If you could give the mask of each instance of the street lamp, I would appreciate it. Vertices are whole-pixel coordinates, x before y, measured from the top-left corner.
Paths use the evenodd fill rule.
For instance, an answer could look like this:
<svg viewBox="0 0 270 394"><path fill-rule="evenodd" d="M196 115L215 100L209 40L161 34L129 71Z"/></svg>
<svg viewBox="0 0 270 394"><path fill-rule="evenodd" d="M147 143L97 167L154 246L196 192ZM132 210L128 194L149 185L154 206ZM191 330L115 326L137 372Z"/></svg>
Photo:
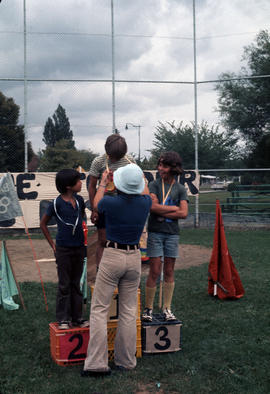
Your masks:
<svg viewBox="0 0 270 394"><path fill-rule="evenodd" d="M140 152L140 131L141 125L135 125L132 123L126 123L125 129L128 130L128 126L131 126L135 128L138 128L138 140L139 144L138 155L138 161L140 162L141 155Z"/></svg>

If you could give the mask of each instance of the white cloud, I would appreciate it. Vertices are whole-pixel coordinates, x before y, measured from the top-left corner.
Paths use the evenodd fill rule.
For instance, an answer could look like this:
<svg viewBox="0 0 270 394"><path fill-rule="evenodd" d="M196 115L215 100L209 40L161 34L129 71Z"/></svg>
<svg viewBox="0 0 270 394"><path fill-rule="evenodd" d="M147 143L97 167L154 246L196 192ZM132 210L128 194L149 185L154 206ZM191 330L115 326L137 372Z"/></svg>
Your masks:
<svg viewBox="0 0 270 394"><path fill-rule="evenodd" d="M109 0L49 0L45 1L27 0L27 32L48 34L29 34L27 38L28 77L42 78L111 79L111 20ZM114 0L115 40L115 70L117 79L193 81L192 0ZM240 70L243 47L250 44L261 29L269 28L270 0L196 0L197 27L197 62L198 80L214 80L223 72ZM105 140L112 130L112 89L110 83L67 83L51 82L38 83L30 82L28 89L28 116L30 125L29 136L35 150L43 147L42 138L43 127L48 117L54 113L59 103L65 108L70 121L77 147L103 153ZM152 148L153 135L158 122L174 121L188 123L194 119L193 85L170 84L164 85L150 84L116 83L116 126L126 138L131 151L138 153L138 128L125 130L124 126L128 121L141 126L141 154ZM0 5L1 18L0 23L0 77L23 77L23 34L14 33L23 30L23 8L21 0L4 0ZM207 120L209 124L218 123L218 115L214 110L217 105L217 94L214 90L214 84L198 85L198 121ZM23 82L1 82L1 91L21 106L21 122L23 118ZM77 34L53 34L49 33L73 33Z"/></svg>

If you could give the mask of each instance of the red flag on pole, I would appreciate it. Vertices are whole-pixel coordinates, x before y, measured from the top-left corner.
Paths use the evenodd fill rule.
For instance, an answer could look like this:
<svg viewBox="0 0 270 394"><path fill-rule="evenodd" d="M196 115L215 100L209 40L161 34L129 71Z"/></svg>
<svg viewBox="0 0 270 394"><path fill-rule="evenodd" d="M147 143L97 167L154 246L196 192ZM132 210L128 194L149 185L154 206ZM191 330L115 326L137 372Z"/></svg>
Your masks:
<svg viewBox="0 0 270 394"><path fill-rule="evenodd" d="M240 278L228 249L223 222L219 200L216 200L216 219L214 239L213 249L208 269L208 295L218 296L221 299L237 299L243 297L244 291Z"/></svg>

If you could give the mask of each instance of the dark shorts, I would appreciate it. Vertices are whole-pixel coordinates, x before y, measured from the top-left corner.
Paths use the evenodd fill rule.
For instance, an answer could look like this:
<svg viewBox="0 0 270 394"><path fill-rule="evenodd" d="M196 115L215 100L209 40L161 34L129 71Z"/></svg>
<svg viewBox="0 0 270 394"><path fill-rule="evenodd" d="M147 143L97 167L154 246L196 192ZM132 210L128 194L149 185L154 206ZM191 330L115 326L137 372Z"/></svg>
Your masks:
<svg viewBox="0 0 270 394"><path fill-rule="evenodd" d="M100 213L99 212L99 216L97 221L95 225L96 225L97 229L105 229L105 215Z"/></svg>

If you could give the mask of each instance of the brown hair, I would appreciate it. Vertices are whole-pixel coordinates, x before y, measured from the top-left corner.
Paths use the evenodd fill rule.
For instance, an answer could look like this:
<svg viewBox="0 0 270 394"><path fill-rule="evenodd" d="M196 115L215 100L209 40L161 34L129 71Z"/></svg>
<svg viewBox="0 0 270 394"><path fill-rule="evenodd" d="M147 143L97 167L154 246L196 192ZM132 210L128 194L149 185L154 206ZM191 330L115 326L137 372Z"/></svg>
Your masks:
<svg viewBox="0 0 270 394"><path fill-rule="evenodd" d="M175 151L172 151L168 152L162 153L158 161L158 165L161 163L170 167L170 173L173 175L178 175L182 173L182 160L178 153L174 152Z"/></svg>
<svg viewBox="0 0 270 394"><path fill-rule="evenodd" d="M105 145L105 150L108 156L116 160L120 160L123 156L124 157L127 152L127 146L126 142L124 138L118 134L111 134L107 139Z"/></svg>

